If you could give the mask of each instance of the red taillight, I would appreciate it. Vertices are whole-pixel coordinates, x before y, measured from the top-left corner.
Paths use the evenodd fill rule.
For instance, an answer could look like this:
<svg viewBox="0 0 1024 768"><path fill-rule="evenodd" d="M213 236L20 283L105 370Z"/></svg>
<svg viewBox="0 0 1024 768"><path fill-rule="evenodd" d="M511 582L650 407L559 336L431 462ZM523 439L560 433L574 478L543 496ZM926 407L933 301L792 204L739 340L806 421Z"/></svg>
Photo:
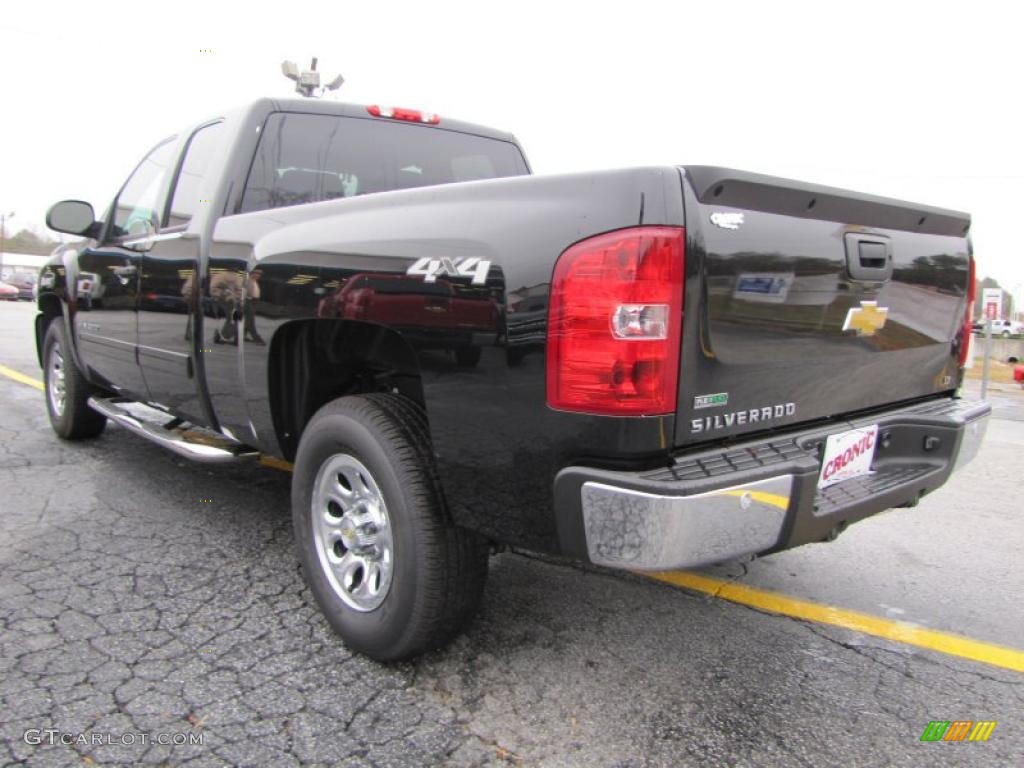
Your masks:
<svg viewBox="0 0 1024 768"><path fill-rule="evenodd" d="M682 322L685 244L683 228L650 226L626 229L600 235L573 245L558 258L551 285L547 358L547 403L553 409L612 415L655 415L675 412Z"/></svg>
<svg viewBox="0 0 1024 768"><path fill-rule="evenodd" d="M973 316L976 297L976 270L974 257L970 254L969 259L967 296L967 303L962 331L962 340L959 352L959 368L964 368L967 363L968 356L971 345L973 330Z"/></svg>
<svg viewBox="0 0 1024 768"><path fill-rule="evenodd" d="M367 106L367 111L374 116L420 123L435 124L439 124L440 120L438 115L431 113L426 113L416 110L394 107L383 107L376 105Z"/></svg>

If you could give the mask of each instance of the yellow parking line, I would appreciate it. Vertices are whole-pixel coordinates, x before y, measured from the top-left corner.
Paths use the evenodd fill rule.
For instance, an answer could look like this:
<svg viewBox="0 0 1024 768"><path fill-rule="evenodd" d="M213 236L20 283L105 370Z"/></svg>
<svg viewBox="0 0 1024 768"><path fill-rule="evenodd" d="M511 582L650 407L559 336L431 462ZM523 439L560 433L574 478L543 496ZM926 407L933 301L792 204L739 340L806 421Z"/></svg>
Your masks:
<svg viewBox="0 0 1024 768"><path fill-rule="evenodd" d="M734 582L726 581L685 571L644 574L654 579L736 603L778 614L857 631L862 633L1024 673L1024 651L922 627L910 623L890 620L868 614L804 600ZM44 383L0 364L0 374L20 383L44 390ZM265 454L258 457L261 465L285 471L292 471L293 464ZM776 499L758 498L765 503L772 503Z"/></svg>
<svg viewBox="0 0 1024 768"><path fill-rule="evenodd" d="M791 501L788 497L777 494L759 491L752 491L737 489L735 490L722 490L722 495L738 497L748 496L761 503L776 507L783 510L788 510Z"/></svg>
<svg viewBox="0 0 1024 768"><path fill-rule="evenodd" d="M812 602L735 582L722 580L684 571L644 574L660 581L761 610L813 622L835 626L890 640L1024 673L1024 651L945 632L929 629L911 623L891 620L855 611Z"/></svg>
<svg viewBox="0 0 1024 768"><path fill-rule="evenodd" d="M31 386L42 391L45 389L43 382L32 378L13 369L0 365L0 374L17 382ZM261 465L287 472L293 471L293 464L278 458L265 454L260 454L258 461Z"/></svg>
<svg viewBox="0 0 1024 768"><path fill-rule="evenodd" d="M287 472L292 472L294 468L293 464L282 459L266 454L259 454L258 463L264 466Z"/></svg>
<svg viewBox="0 0 1024 768"><path fill-rule="evenodd" d="M43 382L32 378L13 369L0 365L0 374L6 377L23 384L34 387L39 390L44 390L44 386Z"/></svg>

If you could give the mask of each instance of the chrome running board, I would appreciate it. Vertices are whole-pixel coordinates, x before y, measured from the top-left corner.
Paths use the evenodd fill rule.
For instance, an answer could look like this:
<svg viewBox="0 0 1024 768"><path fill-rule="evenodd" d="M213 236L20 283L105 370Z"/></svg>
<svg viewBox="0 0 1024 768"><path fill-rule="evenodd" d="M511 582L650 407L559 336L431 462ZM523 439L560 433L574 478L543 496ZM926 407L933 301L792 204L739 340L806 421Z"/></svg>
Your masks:
<svg viewBox="0 0 1024 768"><path fill-rule="evenodd" d="M226 463L259 457L259 452L251 447L231 440L211 430L186 423L159 409L123 398L90 398L87 405L126 429L188 459L206 463Z"/></svg>

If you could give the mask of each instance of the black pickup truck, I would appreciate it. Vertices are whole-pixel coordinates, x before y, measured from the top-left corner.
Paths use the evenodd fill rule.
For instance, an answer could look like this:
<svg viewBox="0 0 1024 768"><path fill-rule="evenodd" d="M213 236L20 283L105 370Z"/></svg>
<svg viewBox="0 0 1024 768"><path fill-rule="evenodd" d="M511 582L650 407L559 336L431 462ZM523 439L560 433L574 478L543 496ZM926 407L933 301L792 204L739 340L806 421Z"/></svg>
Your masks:
<svg viewBox="0 0 1024 768"><path fill-rule="evenodd" d="M95 437L108 420L192 459L216 463L267 456L293 464L292 515L302 570L326 617L351 647L381 660L406 658L449 641L471 619L483 593L489 552L502 545L555 554L614 568L656 570L695 566L832 539L849 524L888 508L913 505L976 453L987 423L989 406L957 399L970 334L973 266L966 214L721 168L671 166L535 177L512 135L414 110L268 98L198 124L159 143L137 166L100 220L84 201L58 202L48 213L48 226L83 239L57 250L40 274L36 336L51 424L63 439Z"/></svg>

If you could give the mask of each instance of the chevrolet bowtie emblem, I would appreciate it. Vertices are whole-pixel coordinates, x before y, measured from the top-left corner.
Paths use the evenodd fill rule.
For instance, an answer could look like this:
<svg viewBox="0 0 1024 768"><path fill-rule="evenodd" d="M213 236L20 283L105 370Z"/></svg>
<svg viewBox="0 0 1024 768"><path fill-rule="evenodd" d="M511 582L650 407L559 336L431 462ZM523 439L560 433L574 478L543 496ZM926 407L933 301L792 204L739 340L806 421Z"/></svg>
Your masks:
<svg viewBox="0 0 1024 768"><path fill-rule="evenodd" d="M886 324L888 308L878 306L876 301L860 301L860 308L850 308L846 316L842 331L855 330L858 336L872 336Z"/></svg>

